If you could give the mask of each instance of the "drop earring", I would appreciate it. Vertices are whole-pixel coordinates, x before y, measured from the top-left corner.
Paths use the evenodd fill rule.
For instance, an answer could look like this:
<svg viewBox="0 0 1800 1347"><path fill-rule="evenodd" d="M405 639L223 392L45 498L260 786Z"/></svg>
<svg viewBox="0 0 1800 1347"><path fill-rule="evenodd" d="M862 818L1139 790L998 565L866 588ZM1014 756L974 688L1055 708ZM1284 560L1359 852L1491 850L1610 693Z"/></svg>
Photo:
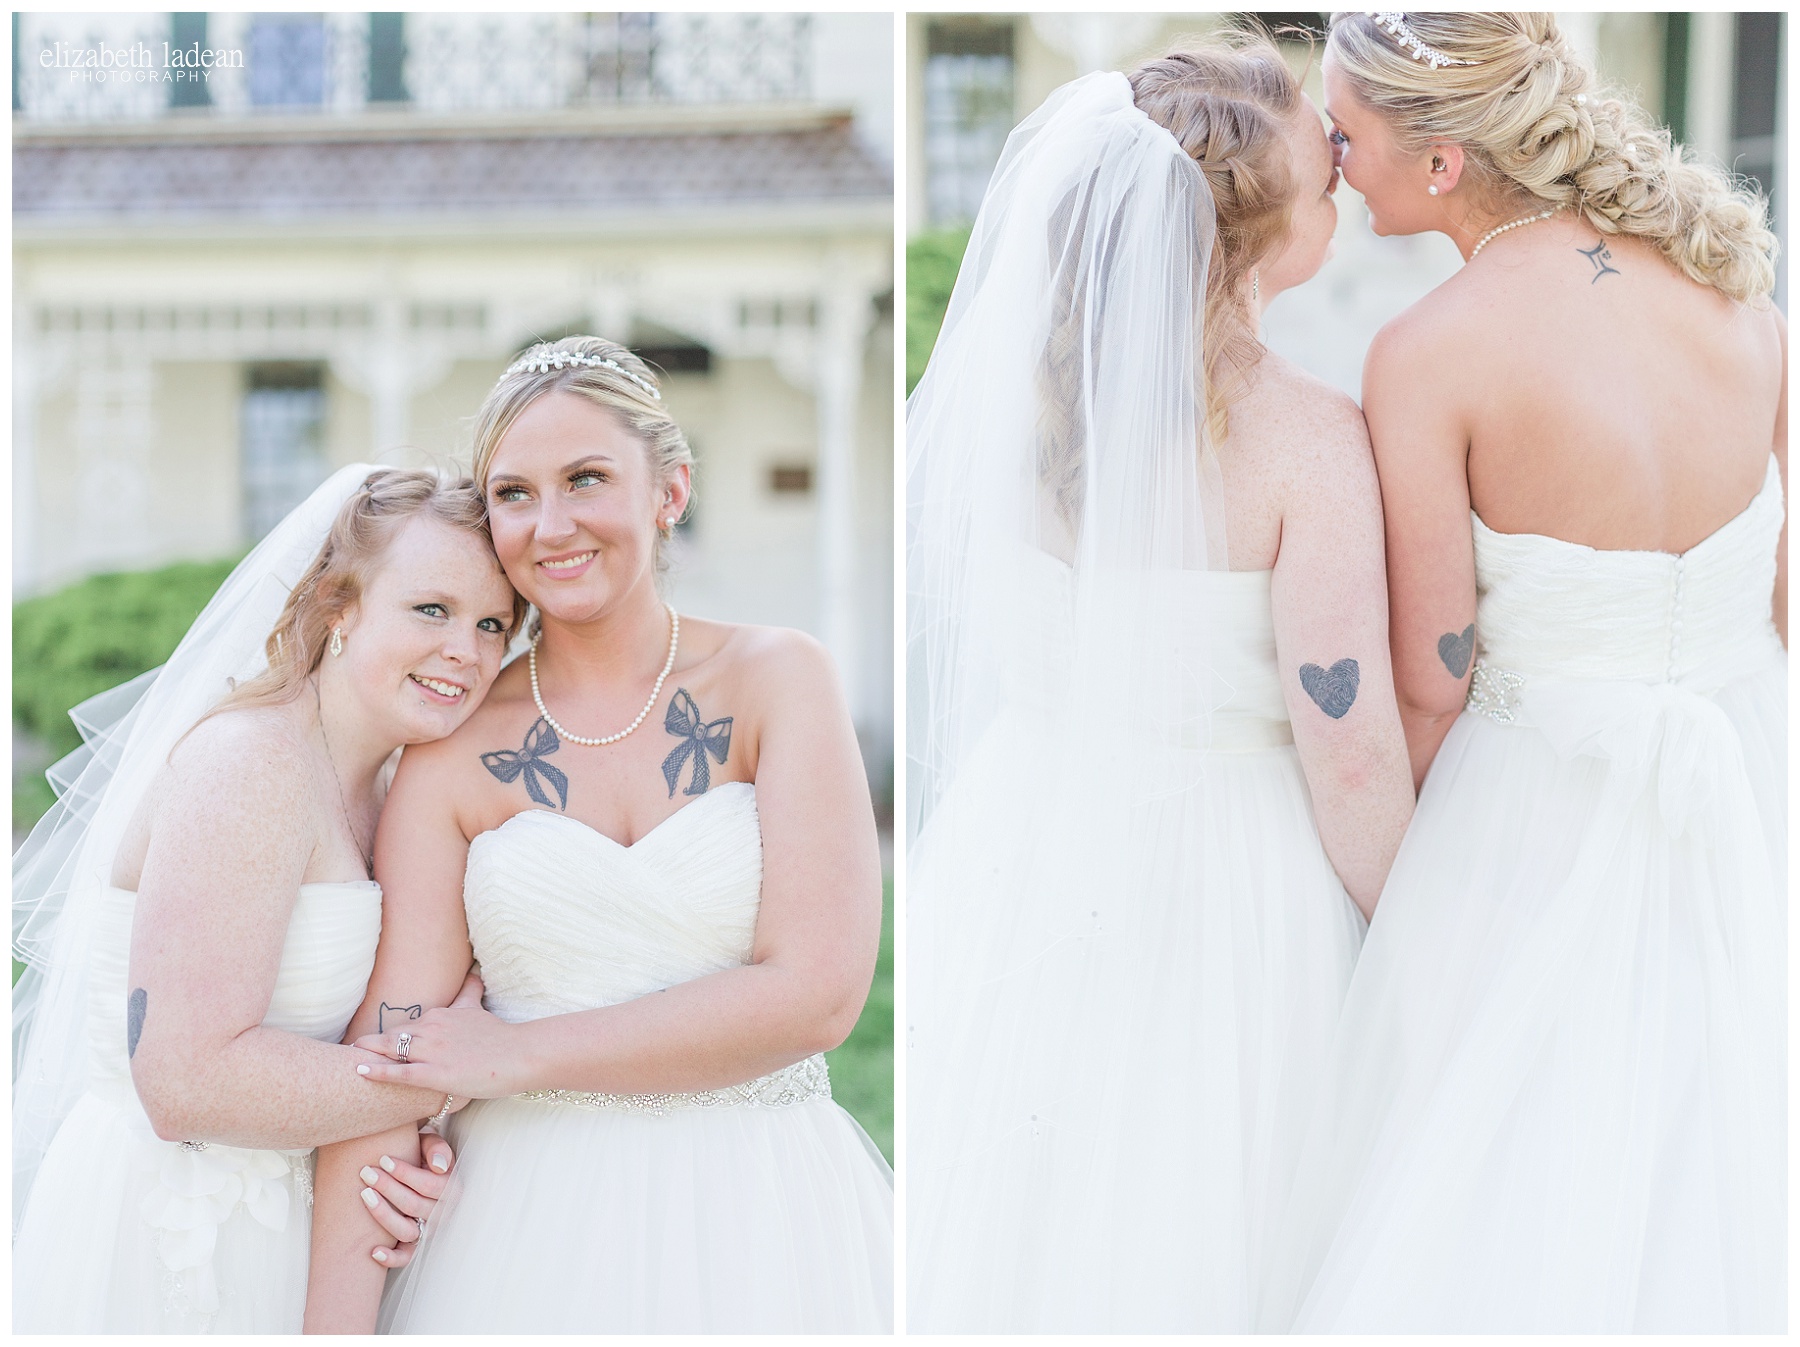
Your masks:
<svg viewBox="0 0 1800 1347"><path fill-rule="evenodd" d="M335 657L341 656L343 649L343 641L342 628L338 627L333 629L328 648L331 655Z"/></svg>
<svg viewBox="0 0 1800 1347"><path fill-rule="evenodd" d="M1253 271L1252 276L1252 297L1253 303L1260 303L1260 294L1259 271Z"/></svg>

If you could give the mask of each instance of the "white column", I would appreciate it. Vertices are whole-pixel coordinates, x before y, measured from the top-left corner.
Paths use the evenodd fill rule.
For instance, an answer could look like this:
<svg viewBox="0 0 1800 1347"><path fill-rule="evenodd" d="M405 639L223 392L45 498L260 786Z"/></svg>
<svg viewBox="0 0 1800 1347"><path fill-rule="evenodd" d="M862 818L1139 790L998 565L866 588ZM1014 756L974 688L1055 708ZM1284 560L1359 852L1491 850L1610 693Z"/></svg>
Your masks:
<svg viewBox="0 0 1800 1347"><path fill-rule="evenodd" d="M154 438L153 369L146 351L105 343L76 351L75 441L79 498L87 503L82 512L76 559L84 571L145 564L154 548L147 514L151 498L150 461Z"/></svg>
<svg viewBox="0 0 1800 1347"><path fill-rule="evenodd" d="M1720 12L1693 12L1690 17L1687 135L1687 143L1717 165L1728 165L1731 147L1731 103L1735 49L1734 14Z"/></svg>
<svg viewBox="0 0 1800 1347"><path fill-rule="evenodd" d="M400 299L389 297L380 301L376 307L376 335L369 356L365 383L371 400L371 430L370 461L398 465L409 433L410 401L413 386L406 343L409 337Z"/></svg>
<svg viewBox="0 0 1800 1347"><path fill-rule="evenodd" d="M861 719L862 704L856 623L856 421L860 396L864 347L872 315L871 292L852 271L849 258L835 253L828 260L815 337L815 391L818 441L815 490L821 639L831 653L855 717Z"/></svg>

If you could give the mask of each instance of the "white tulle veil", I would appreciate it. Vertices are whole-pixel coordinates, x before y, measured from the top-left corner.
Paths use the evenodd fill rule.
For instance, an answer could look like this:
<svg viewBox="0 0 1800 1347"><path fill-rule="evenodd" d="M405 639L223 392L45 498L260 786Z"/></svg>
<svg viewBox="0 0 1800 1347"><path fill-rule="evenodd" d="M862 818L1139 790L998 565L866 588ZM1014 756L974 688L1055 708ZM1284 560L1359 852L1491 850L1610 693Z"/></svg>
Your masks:
<svg viewBox="0 0 1800 1347"><path fill-rule="evenodd" d="M15 1229L40 1163L60 1123L87 1087L89 1069L87 967L99 897L109 880L114 853L145 791L182 735L234 685L266 669L264 646L292 588L316 556L342 506L375 468L361 463L340 469L276 527L232 572L163 666L83 702L70 713L85 739L82 747L49 769L59 798L14 856L14 958L25 966L14 988L14 1218Z"/></svg>
<svg viewBox="0 0 1800 1347"><path fill-rule="evenodd" d="M1167 131L1135 107L1125 76L1102 72L1063 86L1011 134L983 201L931 362L907 406L908 745L909 834L916 836L951 787L967 754L991 726L1012 668L1065 659L1071 700L1092 692L1133 715L1165 713L1177 704L1168 681L1183 672L1140 657L1168 648L1163 634L1138 626L1151 596L1135 577L1225 564L1217 464L1204 436L1202 319L1216 214L1204 174ZM1068 626L1052 634L1042 631L1041 612L1016 592L1039 584L1040 561L1067 571Z"/></svg>
<svg viewBox="0 0 1800 1347"><path fill-rule="evenodd" d="M1134 886L1153 859L1130 840L1138 805L1201 787L1169 745L1207 742L1213 711L1228 699L1203 621L1170 622L1192 571L1227 568L1220 472L1206 433L1204 315L1217 214L1204 174L1169 132L1137 108L1124 75L1100 72L1060 88L1011 134L980 209L932 360L907 407L908 1077L909 1263L987 1296L957 1264L957 1191L987 1184L984 1209L1056 1214L1024 1222L1041 1258L1022 1248L1002 1261L1012 1277L1051 1267L1100 1268L1106 1257L1107 1184L1120 1178L1104 1148L1109 1108L1133 1105L1137 1083L1116 1081L1108 1050L1151 1005L1136 988ZM1023 1137L1041 1125L1032 1100L1055 1095L1054 1172L1023 1156ZM1020 1284L992 1289L991 1298L1042 1304L1056 1289ZM933 1296L909 1271L916 1314Z"/></svg>

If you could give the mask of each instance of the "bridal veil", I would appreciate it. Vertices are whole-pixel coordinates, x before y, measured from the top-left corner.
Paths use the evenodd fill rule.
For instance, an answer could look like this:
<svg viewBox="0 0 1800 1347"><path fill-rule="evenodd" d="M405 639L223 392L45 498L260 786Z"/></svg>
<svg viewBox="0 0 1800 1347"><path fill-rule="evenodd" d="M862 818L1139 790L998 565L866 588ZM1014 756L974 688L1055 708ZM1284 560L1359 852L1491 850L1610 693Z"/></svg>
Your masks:
<svg viewBox="0 0 1800 1347"><path fill-rule="evenodd" d="M49 770L59 798L14 857L14 958L25 966L14 988L14 1222L16 1230L39 1165L63 1119L88 1087L88 966L100 897L108 883L114 855L144 793L183 734L234 685L265 669L264 646L292 588L315 558L343 504L374 469L365 463L341 468L289 515L236 566L164 665L85 701L71 712L85 744Z"/></svg>

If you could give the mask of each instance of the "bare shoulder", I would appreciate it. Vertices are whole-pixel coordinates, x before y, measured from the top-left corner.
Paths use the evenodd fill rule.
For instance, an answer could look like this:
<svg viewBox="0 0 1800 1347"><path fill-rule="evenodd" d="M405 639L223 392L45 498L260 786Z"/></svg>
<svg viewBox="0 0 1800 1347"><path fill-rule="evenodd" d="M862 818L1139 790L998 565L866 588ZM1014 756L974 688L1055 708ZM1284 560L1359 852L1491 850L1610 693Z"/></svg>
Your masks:
<svg viewBox="0 0 1800 1347"><path fill-rule="evenodd" d="M1362 411L1352 398L1289 360L1269 352L1259 361L1255 381L1245 398L1243 448L1261 460L1279 479L1306 487L1316 486L1320 477L1359 472L1372 463L1368 434ZM1237 412L1234 408L1233 436L1234 450L1239 444Z"/></svg>
<svg viewBox="0 0 1800 1347"><path fill-rule="evenodd" d="M180 792L212 793L223 787L237 793L250 789L273 800L310 797L310 773L303 770L310 760L309 726L300 706L289 704L284 706L231 708L203 719L170 751L168 778Z"/></svg>
<svg viewBox="0 0 1800 1347"><path fill-rule="evenodd" d="M836 685L836 670L824 644L808 633L792 628L743 624L707 623L719 636L715 657L732 683L762 700L775 701L795 690L815 689L824 684Z"/></svg>
<svg viewBox="0 0 1800 1347"><path fill-rule="evenodd" d="M1378 378L1404 378L1413 382L1444 366L1463 345L1467 328L1465 310L1476 297L1463 293L1470 287L1456 284L1460 276L1435 289L1382 325L1372 340L1365 358L1365 393Z"/></svg>

